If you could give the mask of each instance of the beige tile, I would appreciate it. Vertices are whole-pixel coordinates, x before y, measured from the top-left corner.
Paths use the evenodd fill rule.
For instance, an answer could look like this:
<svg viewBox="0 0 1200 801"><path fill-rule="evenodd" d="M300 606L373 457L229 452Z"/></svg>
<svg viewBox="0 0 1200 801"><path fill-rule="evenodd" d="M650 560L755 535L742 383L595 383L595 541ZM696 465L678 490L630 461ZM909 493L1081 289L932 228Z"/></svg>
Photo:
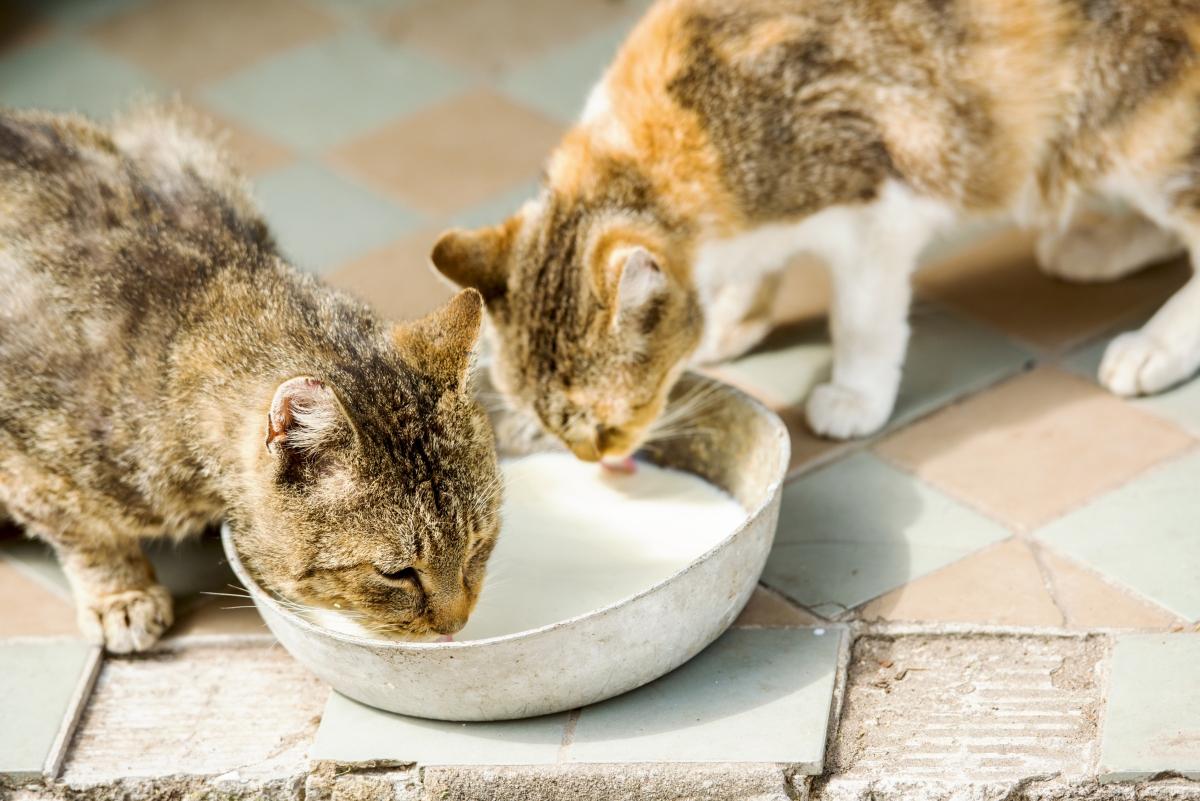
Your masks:
<svg viewBox="0 0 1200 801"><path fill-rule="evenodd" d="M25 575L5 559L0 556L0 637L72 635L78 634L73 607L67 600L50 592L45 588Z"/></svg>
<svg viewBox="0 0 1200 801"><path fill-rule="evenodd" d="M897 589L867 604L860 611L860 618L911 621L955 622L1029 626L1057 626L1063 624L1063 617L1046 587L1029 545L1020 540L1010 539L970 556Z"/></svg>
<svg viewBox="0 0 1200 801"><path fill-rule="evenodd" d="M203 115L211 120L216 130L226 137L226 145L237 167L249 176L256 176L284 166L292 162L295 156L290 149L281 143L251 130L227 117L215 113L207 109L202 109Z"/></svg>
<svg viewBox="0 0 1200 801"><path fill-rule="evenodd" d="M778 594L762 586L757 586L749 601L732 625L736 627L769 627L773 628L810 626L822 624L823 620L804 609L791 603Z"/></svg>
<svg viewBox="0 0 1200 801"><path fill-rule="evenodd" d="M561 126L538 113L520 106L488 90L477 90L407 117L339 147L328 155L331 163L411 207L435 214L447 214L473 206L536 176L548 154L560 137Z"/></svg>
<svg viewBox="0 0 1200 801"><path fill-rule="evenodd" d="M1065 615L1067 625L1079 628L1123 628L1147 630L1170 630L1184 624L1183 620L1154 604L1137 597L1105 580L1077 563L1046 548L1041 548L1039 559L1047 574L1059 606Z"/></svg>
<svg viewBox="0 0 1200 801"><path fill-rule="evenodd" d="M440 232L434 229L423 229L342 267L326 276L326 282L359 296L388 320L411 320L422 316L451 297L454 292L434 274L428 258Z"/></svg>
<svg viewBox="0 0 1200 801"><path fill-rule="evenodd" d="M782 324L805 323L825 316L828 311L831 291L827 268L819 262L809 257L801 257L794 260L785 270L772 315L774 320Z"/></svg>
<svg viewBox="0 0 1200 801"><path fill-rule="evenodd" d="M249 607L252 601L235 598L195 598L190 604L179 606L176 611L176 620L168 635L172 637L190 635L235 634L265 634L270 632L255 608Z"/></svg>
<svg viewBox="0 0 1200 801"><path fill-rule="evenodd" d="M917 292L954 307L1031 344L1053 352L1103 332L1118 321L1160 304L1187 279L1188 269L1182 261L1149 269L1117 282L1084 285L1068 283L1042 276L1032 254L1032 234L1006 232L990 237L942 262L925 267L916 277Z"/></svg>
<svg viewBox="0 0 1200 801"><path fill-rule="evenodd" d="M137 7L101 22L90 31L90 37L102 46L150 71L175 87L186 89L230 74L277 52L330 35L337 29L332 18L305 4L291 0L175 0Z"/></svg>
<svg viewBox="0 0 1200 801"><path fill-rule="evenodd" d="M1027 529L1050 520L1106 490L1119 486L1140 472L1191 446L1193 441L1180 430L1138 410L1081 379L1050 368L1041 368L937 413L882 441L876 448L878 454L914 472L936 486L1016 528Z"/></svg>
<svg viewBox="0 0 1200 801"><path fill-rule="evenodd" d="M631 16L630 4L616 0L485 0L424 0L405 7L384 17L382 27L385 36L398 43L418 47L458 65L489 74L510 70L550 50L568 45L574 40Z"/></svg>

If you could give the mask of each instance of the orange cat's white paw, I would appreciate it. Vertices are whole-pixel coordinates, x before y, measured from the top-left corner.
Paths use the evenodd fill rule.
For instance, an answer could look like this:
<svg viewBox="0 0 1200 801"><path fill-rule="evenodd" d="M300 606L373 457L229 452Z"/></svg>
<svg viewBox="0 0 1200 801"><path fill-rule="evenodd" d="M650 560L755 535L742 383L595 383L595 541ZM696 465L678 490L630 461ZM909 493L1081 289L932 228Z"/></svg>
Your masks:
<svg viewBox="0 0 1200 801"><path fill-rule="evenodd" d="M806 405L807 420L814 432L822 436L835 439L845 439L868 435L880 429L887 420L891 410L891 404L880 401L854 389L836 384L828 383L819 385L812 390Z"/></svg>
<svg viewBox="0 0 1200 801"><path fill-rule="evenodd" d="M1115 394L1128 397L1155 393L1165 389L1188 377L1194 368L1190 361L1142 330L1119 335L1108 345L1100 367L1099 380L1108 389Z"/></svg>
<svg viewBox="0 0 1200 801"><path fill-rule="evenodd" d="M1112 246L1098 230L1092 227L1081 227L1060 235L1047 235L1038 239L1035 251L1039 266L1045 274L1067 281L1079 283L1099 282L1115 279L1125 272L1122 265L1115 260Z"/></svg>
<svg viewBox="0 0 1200 801"><path fill-rule="evenodd" d="M149 650L173 622L172 599L166 588L160 585L154 585L144 590L134 590L104 595L89 599L79 607L79 621L81 629L88 639L104 646L110 653L126 653Z"/></svg>

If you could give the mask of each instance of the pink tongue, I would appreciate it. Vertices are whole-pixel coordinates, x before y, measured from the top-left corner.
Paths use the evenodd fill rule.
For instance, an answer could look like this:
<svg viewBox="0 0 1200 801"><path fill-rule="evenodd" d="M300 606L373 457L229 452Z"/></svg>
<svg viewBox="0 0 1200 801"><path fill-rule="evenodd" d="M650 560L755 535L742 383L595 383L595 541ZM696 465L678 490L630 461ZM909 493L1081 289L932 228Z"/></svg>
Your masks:
<svg viewBox="0 0 1200 801"><path fill-rule="evenodd" d="M601 460L602 466L606 469L615 472L630 474L635 473L637 468L635 460L630 456L617 459L606 458Z"/></svg>
<svg viewBox="0 0 1200 801"><path fill-rule="evenodd" d="M453 635L443 635L435 641L439 643L449 642L453 642Z"/></svg>

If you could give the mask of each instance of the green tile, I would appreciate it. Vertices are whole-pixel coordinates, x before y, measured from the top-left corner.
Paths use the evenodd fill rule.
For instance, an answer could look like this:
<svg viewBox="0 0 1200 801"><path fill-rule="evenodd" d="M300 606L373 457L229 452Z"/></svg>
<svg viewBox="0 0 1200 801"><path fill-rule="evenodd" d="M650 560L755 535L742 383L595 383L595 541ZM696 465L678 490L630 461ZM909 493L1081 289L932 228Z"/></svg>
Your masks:
<svg viewBox="0 0 1200 801"><path fill-rule="evenodd" d="M667 676L632 692L582 710L565 761L580 763L681 762L775 762L798 766L805 774L821 773L842 631L836 627L826 629L741 629L731 630L698 656Z"/></svg>
<svg viewBox="0 0 1200 801"><path fill-rule="evenodd" d="M580 40L564 45L504 76L500 81L500 88L514 98L563 122L572 122L579 117L591 89L601 76L634 23L630 20L605 29Z"/></svg>
<svg viewBox="0 0 1200 801"><path fill-rule="evenodd" d="M21 781L41 778L43 774L54 775L74 724L79 704L90 685L99 662L99 651L79 640L0 641L0 775Z"/></svg>
<svg viewBox="0 0 1200 801"><path fill-rule="evenodd" d="M380 760L438 765L488 764L497 765L549 764L557 761L567 719L566 713L523 720L479 723L459 723L406 717L368 707L331 692L314 741L309 750L309 759L350 763Z"/></svg>
<svg viewBox="0 0 1200 801"><path fill-rule="evenodd" d="M891 430L1019 372L1031 362L1031 355L1001 335L948 311L929 304L919 304L912 312L912 335L905 362L902 381L894 412L887 426ZM806 325L790 334L785 332L751 354L720 367L720 371L775 405L801 408L813 386L830 379L831 351L825 324Z"/></svg>
<svg viewBox="0 0 1200 801"><path fill-rule="evenodd" d="M453 215L449 221L449 225L468 229L494 225L506 219L518 210L525 201L535 197L540 187L540 180L532 179L508 190L495 197Z"/></svg>
<svg viewBox="0 0 1200 801"><path fill-rule="evenodd" d="M1193 453L1155 468L1122 487L1035 532L1037 538L1189 620L1200 620L1200 538L1197 534L1200 511L1200 453Z"/></svg>
<svg viewBox="0 0 1200 801"><path fill-rule="evenodd" d="M418 225L421 219L417 214L349 179L314 163L299 163L262 177L257 184L256 195L285 254L298 267L324 272L395 240Z"/></svg>
<svg viewBox="0 0 1200 801"><path fill-rule="evenodd" d="M1200 436L1200 376L1169 390L1152 396L1129 399L1125 401L1138 408L1174 423L1196 436ZM1112 337L1107 337L1085 346L1068 355L1063 361L1063 367L1096 382L1103 355ZM1138 327L1132 324L1125 330L1134 330Z"/></svg>
<svg viewBox="0 0 1200 801"><path fill-rule="evenodd" d="M1008 537L1008 532L997 523L947 497L911 475L899 471L866 452L860 452L808 474L785 487L776 539L762 579L766 584L821 615L838 614L966 556L987 545Z"/></svg>
<svg viewBox="0 0 1200 801"><path fill-rule="evenodd" d="M467 80L450 67L419 54L384 44L362 31L348 31L340 35L266 59L204 91L204 97L212 107L300 151L316 152L367 132L463 88Z"/></svg>
<svg viewBox="0 0 1200 801"><path fill-rule="evenodd" d="M0 58L0 105L19 107L37 107L63 111L78 111L97 118L106 118L144 95L161 92L163 87L154 77L74 36L60 36L38 45L24 48Z"/></svg>
<svg viewBox="0 0 1200 801"><path fill-rule="evenodd" d="M1200 684L1196 680L1196 669L1200 661L1200 634L1139 634L1120 636L1115 646L1111 662L1108 700L1104 719L1099 772L1102 781L1142 781L1162 772L1182 774L1193 779L1200 779Z"/></svg>

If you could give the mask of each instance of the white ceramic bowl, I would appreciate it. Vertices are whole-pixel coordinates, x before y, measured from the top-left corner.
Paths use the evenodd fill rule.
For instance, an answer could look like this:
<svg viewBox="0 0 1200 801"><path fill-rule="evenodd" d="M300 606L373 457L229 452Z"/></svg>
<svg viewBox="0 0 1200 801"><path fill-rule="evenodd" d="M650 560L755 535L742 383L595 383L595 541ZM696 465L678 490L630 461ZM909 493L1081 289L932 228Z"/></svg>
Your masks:
<svg viewBox="0 0 1200 801"><path fill-rule="evenodd" d="M673 575L617 603L551 625L490 639L440 643L412 643L362 638L323 629L273 600L249 575L236 552L236 532L223 528L222 539L229 562L275 636L294 657L341 693L369 705L402 714L455 721L512 719L563 711L606 699L645 684L681 665L718 637L745 605L761 573L775 534L782 484L789 459L789 437L777 416L739 390L690 373L681 380L674 396L700 389L711 392L695 420L698 434L647 449L640 457L664 466L693 472L731 494L747 509L747 518L716 546ZM505 441L505 419L496 419L498 437L507 456L555 447L544 440L534 443Z"/></svg>

